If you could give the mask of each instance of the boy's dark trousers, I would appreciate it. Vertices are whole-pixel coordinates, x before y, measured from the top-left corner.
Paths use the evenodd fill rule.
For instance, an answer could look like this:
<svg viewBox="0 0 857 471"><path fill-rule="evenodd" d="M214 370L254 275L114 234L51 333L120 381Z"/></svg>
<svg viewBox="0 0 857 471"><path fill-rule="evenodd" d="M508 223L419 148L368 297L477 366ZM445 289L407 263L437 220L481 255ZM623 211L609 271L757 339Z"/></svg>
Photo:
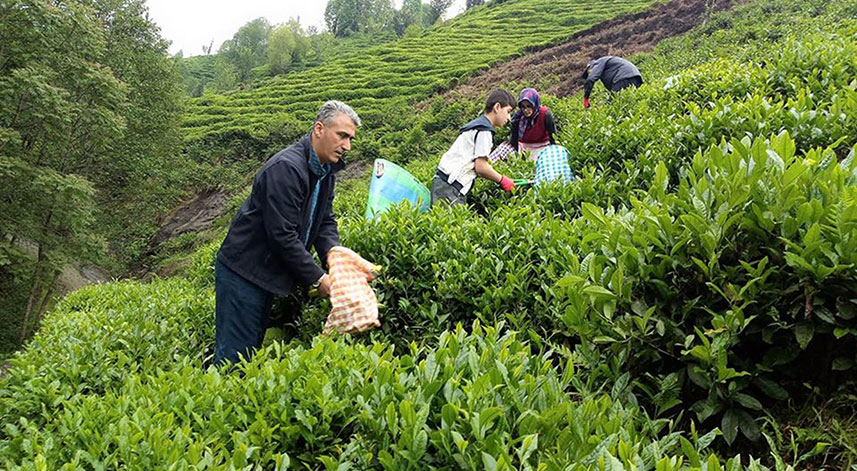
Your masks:
<svg viewBox="0 0 857 471"><path fill-rule="evenodd" d="M459 190L445 181L440 176L436 175L432 178L431 193L431 203L433 207L437 201L447 201L449 205L453 205L466 204L466 196L461 194Z"/></svg>

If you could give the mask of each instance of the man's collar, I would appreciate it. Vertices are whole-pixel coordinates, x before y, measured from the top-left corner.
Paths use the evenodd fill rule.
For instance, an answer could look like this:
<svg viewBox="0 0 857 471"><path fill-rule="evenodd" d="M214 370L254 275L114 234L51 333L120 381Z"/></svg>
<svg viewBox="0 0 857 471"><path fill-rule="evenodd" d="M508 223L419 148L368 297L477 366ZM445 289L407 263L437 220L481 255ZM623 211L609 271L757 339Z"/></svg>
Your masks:
<svg viewBox="0 0 857 471"><path fill-rule="evenodd" d="M310 142L309 150L310 154L309 161L309 166L311 170L315 175L319 176L323 176L330 172L331 166L328 164L322 164L319 159L311 143Z"/></svg>
<svg viewBox="0 0 857 471"><path fill-rule="evenodd" d="M313 157L317 160L319 164L318 157L314 149L313 144L312 137L311 133L307 133L304 137L306 145L306 158L311 161ZM329 173L335 173L343 169L347 164L346 160L342 157L335 163L331 164L326 164L329 169ZM313 164L310 164L311 169Z"/></svg>

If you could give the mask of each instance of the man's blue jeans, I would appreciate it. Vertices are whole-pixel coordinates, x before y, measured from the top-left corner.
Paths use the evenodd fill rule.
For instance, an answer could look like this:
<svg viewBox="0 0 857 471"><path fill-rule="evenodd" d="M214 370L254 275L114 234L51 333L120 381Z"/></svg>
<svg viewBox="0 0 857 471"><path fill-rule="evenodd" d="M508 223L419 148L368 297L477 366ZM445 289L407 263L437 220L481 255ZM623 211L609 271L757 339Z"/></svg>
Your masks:
<svg viewBox="0 0 857 471"><path fill-rule="evenodd" d="M247 359L262 343L275 295L249 282L216 259L215 266L216 313L216 341L214 361L216 367L226 362L237 363L240 355Z"/></svg>

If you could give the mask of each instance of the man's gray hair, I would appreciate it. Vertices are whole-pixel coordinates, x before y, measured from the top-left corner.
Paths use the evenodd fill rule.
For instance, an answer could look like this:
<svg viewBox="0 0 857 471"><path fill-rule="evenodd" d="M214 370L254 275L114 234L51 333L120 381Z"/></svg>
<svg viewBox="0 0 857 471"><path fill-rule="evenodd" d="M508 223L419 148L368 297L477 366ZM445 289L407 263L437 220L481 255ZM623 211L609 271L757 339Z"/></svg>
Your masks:
<svg viewBox="0 0 857 471"><path fill-rule="evenodd" d="M329 100L320 108L315 121L318 122L322 122L325 126L329 125L334 118L339 114L344 114L352 120L356 126L360 127L361 123L360 116L348 105L340 101L334 100Z"/></svg>

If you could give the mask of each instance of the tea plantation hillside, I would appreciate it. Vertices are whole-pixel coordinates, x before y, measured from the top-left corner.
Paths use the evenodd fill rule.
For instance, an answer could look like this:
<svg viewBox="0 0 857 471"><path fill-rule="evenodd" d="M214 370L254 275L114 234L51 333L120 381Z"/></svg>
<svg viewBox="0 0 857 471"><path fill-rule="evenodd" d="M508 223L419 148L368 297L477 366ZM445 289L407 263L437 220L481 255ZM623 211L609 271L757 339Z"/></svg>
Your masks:
<svg viewBox="0 0 857 471"><path fill-rule="evenodd" d="M439 27L431 28L418 37L406 38L372 48L346 52L341 58L332 60L309 70L258 82L254 89L223 95L208 95L192 101L184 122L187 153L203 162L214 162L219 166L250 159L241 167L244 171L254 168L258 161L303 134L318 108L326 99L340 99L359 109L365 125L351 158L370 158L408 151L401 143L408 139L413 127L411 105L455 84L481 69L535 47L555 43L600 21L648 6L653 0L608 1L604 0L514 0L505 2L492 2L470 10Z"/></svg>
<svg viewBox="0 0 857 471"><path fill-rule="evenodd" d="M197 252L186 275L147 283L128 281L79 290L62 301L0 383L0 461L5 469L101 469L656 470L854 469L857 434L853 396L857 342L857 1L757 0L712 17L708 23L637 58L648 81L608 100L602 89L593 96L593 109L582 111L579 97L545 97L561 122L560 142L572 151L575 182L504 194L494 184L480 181L473 192L473 208L438 208L422 215L402 205L375 222L362 219L367 185L355 180L339 189L337 201L343 243L386 268L374 285L382 305L382 328L362 337L319 337L328 304L316 301L306 308L290 342L273 341L236 372L202 367L213 341L212 259L220 240ZM407 117L419 125L421 145L442 146L456 126L478 111L479 103L432 103ZM410 161L408 169L426 183L437 166L437 158ZM517 177L533 172L533 164L516 156L501 169Z"/></svg>
<svg viewBox="0 0 857 471"><path fill-rule="evenodd" d="M633 397L670 416L682 407L709 427L719 425L726 441L762 439L758 412L786 399L806 401L810 391L847 391L854 381L854 261L851 254L855 225L853 162L857 140L854 2L836 2L824 7L801 1L754 2L716 17L692 34L663 43L655 54L638 58L650 84L619 95L608 106L603 91L594 110L582 111L579 97L548 100L566 124L559 139L570 151L579 180L570 186L519 194L510 201L490 183L479 182L474 204L484 218L473 218L469 212L434 212L428 216L402 212L376 224L355 217L347 222L348 245L384 264L400 267L402 276L383 279L388 339L442 329L446 323L476 318L489 323L502 319L573 349L591 384L634 385ZM359 214L365 194L343 203L343 212ZM437 161L409 167L426 182ZM532 167L519 162L502 171L511 175L532 173ZM835 442L843 436L824 437Z"/></svg>

